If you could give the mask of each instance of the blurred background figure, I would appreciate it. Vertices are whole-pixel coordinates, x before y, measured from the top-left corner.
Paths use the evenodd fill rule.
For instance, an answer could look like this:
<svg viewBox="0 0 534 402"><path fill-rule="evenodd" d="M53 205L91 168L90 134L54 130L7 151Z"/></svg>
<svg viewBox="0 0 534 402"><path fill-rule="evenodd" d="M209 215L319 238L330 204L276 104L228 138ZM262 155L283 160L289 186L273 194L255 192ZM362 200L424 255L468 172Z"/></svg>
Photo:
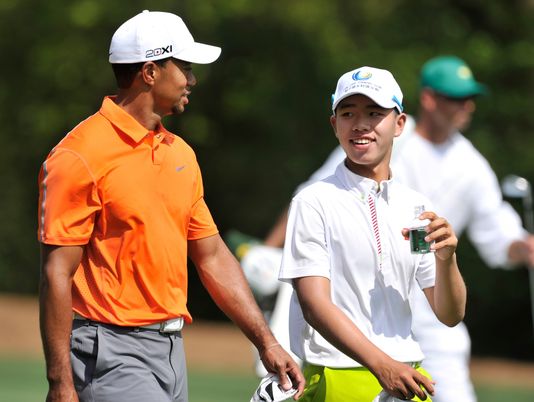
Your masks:
<svg viewBox="0 0 534 402"><path fill-rule="evenodd" d="M476 97L487 94L487 88L475 79L469 66L457 56L439 56L429 60L421 67L419 103L416 119L409 118L402 135L395 141L391 165L393 177L430 198L438 214L447 217L458 235L465 231L483 259L489 266L509 269L521 266L534 266L534 238L522 226L520 217L508 203L504 202L496 175L487 161L465 136L460 132L468 128L476 108ZM465 323L450 328L440 323L434 316L423 293L417 290L412 294L413 316L413 331L426 356L423 365L433 376L436 382L435 402L458 400L469 402L476 401L476 396L469 375L469 366L471 343ZM283 247L288 212L285 209L261 246L251 246L245 257L252 262L249 276L260 270L257 265L269 261L270 269L278 270L280 262L272 248ZM280 342L286 346L288 310L292 287L281 284L270 318L270 325ZM336 167L345 157L343 150L338 146L323 164L296 192L312 182L331 175Z"/></svg>

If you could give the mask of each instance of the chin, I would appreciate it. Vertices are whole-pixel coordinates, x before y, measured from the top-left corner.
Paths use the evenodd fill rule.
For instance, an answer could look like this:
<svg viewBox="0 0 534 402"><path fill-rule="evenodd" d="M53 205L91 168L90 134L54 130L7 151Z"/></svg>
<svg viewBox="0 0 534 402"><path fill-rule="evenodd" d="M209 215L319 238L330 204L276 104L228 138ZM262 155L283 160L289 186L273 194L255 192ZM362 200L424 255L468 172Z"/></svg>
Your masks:
<svg viewBox="0 0 534 402"><path fill-rule="evenodd" d="M174 115L178 115L183 113L185 109L184 108L183 106L174 106L171 110L171 114Z"/></svg>

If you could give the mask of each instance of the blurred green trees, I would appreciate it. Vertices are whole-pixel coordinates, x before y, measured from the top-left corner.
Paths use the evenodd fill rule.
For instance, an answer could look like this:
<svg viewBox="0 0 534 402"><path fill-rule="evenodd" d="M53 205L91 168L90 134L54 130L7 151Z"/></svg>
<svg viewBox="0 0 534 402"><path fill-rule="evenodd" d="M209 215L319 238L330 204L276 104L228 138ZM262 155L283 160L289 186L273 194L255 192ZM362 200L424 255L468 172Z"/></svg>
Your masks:
<svg viewBox="0 0 534 402"><path fill-rule="evenodd" d="M104 95L114 93L114 81L106 58L110 39L118 25L145 8L181 14L197 40L222 46L223 54L216 64L195 67L198 82L185 115L166 121L166 126L186 139L194 147L203 170L207 200L222 232L234 227L256 236L264 236L295 189L324 159L337 143L328 124L330 95L340 74L359 65L371 65L392 70L404 90L407 113L416 113L419 68L425 60L439 54L455 54L467 60L479 80L488 84L492 94L480 100L474 122L467 135L490 161L499 177L512 172L534 180L534 119L532 114L534 82L534 3L528 0L488 1L474 0L390 0L385 2L337 0L224 0L165 0L114 2L99 0L1 0L0 5L0 47L2 54L0 96L0 124L3 128L0 150L0 183L5 195L0 198L0 291L35 293L39 274L36 234L37 174L41 163L53 146L82 119L97 110ZM460 258L471 295L467 320L473 336L475 353L534 358L526 271L507 272L487 269L463 238ZM190 307L197 317L222 318L206 296L192 271Z"/></svg>

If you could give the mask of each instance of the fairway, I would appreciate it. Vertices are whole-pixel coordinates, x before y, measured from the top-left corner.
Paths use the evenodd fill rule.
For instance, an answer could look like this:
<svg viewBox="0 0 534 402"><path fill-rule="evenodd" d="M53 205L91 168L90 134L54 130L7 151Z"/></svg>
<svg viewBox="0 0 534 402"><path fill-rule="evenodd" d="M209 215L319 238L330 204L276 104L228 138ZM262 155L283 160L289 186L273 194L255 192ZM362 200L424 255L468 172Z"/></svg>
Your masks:
<svg viewBox="0 0 534 402"><path fill-rule="evenodd" d="M42 360L28 359L2 358L0 362L0 402L45 402L46 384L44 374L44 364ZM251 374L231 374L215 371L203 371L196 368L189 374L190 402L248 402L259 381ZM515 387L477 386L476 390L480 402L532 402L534 398L534 389L523 389Z"/></svg>
<svg viewBox="0 0 534 402"><path fill-rule="evenodd" d="M252 372L253 359L251 344L233 324L196 321L184 331L184 342L189 370L189 380L190 402L248 402L259 381ZM37 302L34 298L13 298L0 295L0 315L9 331L0 332L0 402L44 402L47 388L42 350L39 335ZM495 359L479 358L472 361L472 371L479 402L534 402L534 365L530 364Z"/></svg>

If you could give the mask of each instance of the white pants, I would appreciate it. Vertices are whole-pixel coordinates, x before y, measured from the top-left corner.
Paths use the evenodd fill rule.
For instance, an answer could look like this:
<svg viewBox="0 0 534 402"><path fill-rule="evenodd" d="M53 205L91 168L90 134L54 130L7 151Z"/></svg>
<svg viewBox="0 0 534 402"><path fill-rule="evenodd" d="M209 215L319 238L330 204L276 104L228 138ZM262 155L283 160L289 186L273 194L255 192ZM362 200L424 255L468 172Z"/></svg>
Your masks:
<svg viewBox="0 0 534 402"><path fill-rule="evenodd" d="M432 310L423 292L418 288L412 292L410 302L413 316L412 331L422 350L425 355L422 365L430 374L436 383L435 388L436 392L432 402L448 402L453 401L476 402L476 397L469 373L469 367L471 343L467 328L463 322L451 328L439 322Z"/></svg>
<svg viewBox="0 0 534 402"><path fill-rule="evenodd" d="M476 402L476 397L473 386L469 377L469 355L462 353L439 353L441 354L431 355L423 361L422 365L432 376L435 383L435 396L432 398L433 402L448 402L453 401L472 402ZM452 375L448 374L455 373Z"/></svg>

